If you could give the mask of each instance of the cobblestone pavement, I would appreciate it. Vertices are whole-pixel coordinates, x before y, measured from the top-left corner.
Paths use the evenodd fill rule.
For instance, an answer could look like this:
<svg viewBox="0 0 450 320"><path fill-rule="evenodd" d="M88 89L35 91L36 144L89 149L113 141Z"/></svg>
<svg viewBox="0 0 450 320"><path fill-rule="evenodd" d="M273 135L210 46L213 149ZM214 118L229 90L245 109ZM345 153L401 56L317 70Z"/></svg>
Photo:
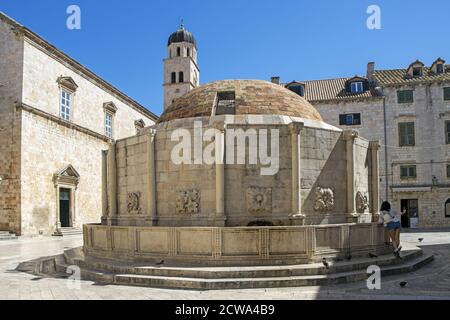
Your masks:
<svg viewBox="0 0 450 320"><path fill-rule="evenodd" d="M81 236L73 236L62 238L45 237L0 241L0 300L23 299L54 299L58 300L99 299L155 299L185 300L194 299L220 299L227 300L231 297L235 300L246 299L251 300L262 299L412 299L450 299L450 230L416 231L402 234L402 241L412 243L420 246L427 252L433 252L436 260L412 273L386 277L382 279L382 290L367 290L365 282L319 287L281 288L203 291L178 290L106 285L101 285L88 281L81 281L81 289L68 289L67 280L52 278L41 278L14 270L19 263L41 257L50 256L62 253L64 249L81 246L82 242ZM398 285L405 280L408 284L403 289ZM419 243L418 238L424 238L423 242Z"/></svg>

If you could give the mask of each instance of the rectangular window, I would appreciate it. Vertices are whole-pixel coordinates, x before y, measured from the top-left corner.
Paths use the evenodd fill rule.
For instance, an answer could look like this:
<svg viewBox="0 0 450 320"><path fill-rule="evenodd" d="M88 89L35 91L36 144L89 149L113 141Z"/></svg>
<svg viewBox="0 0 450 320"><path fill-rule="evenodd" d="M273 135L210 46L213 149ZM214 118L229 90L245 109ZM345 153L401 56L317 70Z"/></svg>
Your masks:
<svg viewBox="0 0 450 320"><path fill-rule="evenodd" d="M437 74L442 74L444 71L444 65L440 63L441 64L437 64L436 67Z"/></svg>
<svg viewBox="0 0 450 320"><path fill-rule="evenodd" d="M361 125L361 114L359 113L355 113L351 114L343 114L339 115L339 121L340 125L352 126L357 125Z"/></svg>
<svg viewBox="0 0 450 320"><path fill-rule="evenodd" d="M176 72L172 72L171 75L171 83L176 83Z"/></svg>
<svg viewBox="0 0 450 320"><path fill-rule="evenodd" d="M68 92L64 90L61 90L60 110L60 115L62 119L69 121L70 119L71 99L71 94Z"/></svg>
<svg viewBox="0 0 450 320"><path fill-rule="evenodd" d="M358 93L363 92L363 83L361 82L352 82L351 85L351 92L354 93Z"/></svg>
<svg viewBox="0 0 450 320"><path fill-rule="evenodd" d="M413 70L413 76L422 76L422 67L414 67Z"/></svg>
<svg viewBox="0 0 450 320"><path fill-rule="evenodd" d="M445 124L445 130L446 140L446 144L450 144L450 121L446 121Z"/></svg>
<svg viewBox="0 0 450 320"><path fill-rule="evenodd" d="M409 165L407 166L400 166L400 178L403 179L415 179L417 175L416 174L416 166L414 165Z"/></svg>
<svg viewBox="0 0 450 320"><path fill-rule="evenodd" d="M215 115L218 115L235 114L235 93L234 91L230 91L228 92L218 92L217 95L217 101Z"/></svg>
<svg viewBox="0 0 450 320"><path fill-rule="evenodd" d="M450 178L450 164L447 164L446 168L446 172L447 178Z"/></svg>
<svg viewBox="0 0 450 320"><path fill-rule="evenodd" d="M449 101L450 101L450 87L446 87L443 89L444 99L444 100Z"/></svg>
<svg viewBox="0 0 450 320"><path fill-rule="evenodd" d="M414 146L415 144L415 131L414 122L407 122L403 123L399 123L399 145L402 146Z"/></svg>
<svg viewBox="0 0 450 320"><path fill-rule="evenodd" d="M105 134L108 138L112 138L113 134L113 130L112 126L113 122L113 117L111 113L107 112L105 114Z"/></svg>
<svg viewBox="0 0 450 320"><path fill-rule="evenodd" d="M413 90L399 90L398 92L397 90L398 102L399 103L414 103Z"/></svg>

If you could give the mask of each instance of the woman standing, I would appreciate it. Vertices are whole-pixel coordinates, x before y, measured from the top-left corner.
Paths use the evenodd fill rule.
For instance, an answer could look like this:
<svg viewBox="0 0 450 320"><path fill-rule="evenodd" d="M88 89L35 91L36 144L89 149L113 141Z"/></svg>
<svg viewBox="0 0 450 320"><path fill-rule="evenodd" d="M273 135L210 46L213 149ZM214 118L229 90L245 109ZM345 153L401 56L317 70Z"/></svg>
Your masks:
<svg viewBox="0 0 450 320"><path fill-rule="evenodd" d="M388 232L394 248L394 255L400 259L400 250L403 248L400 244L401 219L401 216L406 212L402 212L400 215L394 208L393 209L388 201L384 201L381 206L381 212L380 219L383 223Z"/></svg>

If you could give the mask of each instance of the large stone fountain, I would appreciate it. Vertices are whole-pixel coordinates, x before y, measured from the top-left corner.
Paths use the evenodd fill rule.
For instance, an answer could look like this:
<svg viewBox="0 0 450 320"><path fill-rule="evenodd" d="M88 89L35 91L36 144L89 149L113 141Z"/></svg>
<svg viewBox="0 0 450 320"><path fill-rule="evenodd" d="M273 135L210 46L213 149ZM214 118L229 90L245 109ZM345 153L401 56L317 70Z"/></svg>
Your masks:
<svg viewBox="0 0 450 320"><path fill-rule="evenodd" d="M382 224L378 223L379 195L378 142L365 140L352 130L344 131L323 122L317 111L303 98L280 86L263 81L235 80L215 82L198 87L175 101L165 111L155 126L144 129L135 136L114 142L103 155L103 223L84 225L84 248L71 250L42 264L63 272L71 265L81 266L83 278L114 283L183 288L209 289L314 285L367 279L366 267L376 264L389 274L412 270L433 258L417 248L404 249L403 260L396 259L389 251L389 244ZM321 263L325 257L328 267Z"/></svg>
<svg viewBox="0 0 450 320"><path fill-rule="evenodd" d="M283 87L262 81L234 80L216 82L201 86L177 100L165 111L156 125L141 131L138 135L115 142L104 155L103 184L103 216L101 225L86 225L84 250L87 255L124 260L145 261L160 259L179 263L217 265L246 265L308 262L326 255L342 255L372 252L385 248L385 236L382 226L372 221L378 221L378 142L364 140L354 131L344 131L323 122L319 114L306 100ZM208 147L213 148L213 161L207 159ZM264 162L260 151L265 146L266 157Z"/></svg>

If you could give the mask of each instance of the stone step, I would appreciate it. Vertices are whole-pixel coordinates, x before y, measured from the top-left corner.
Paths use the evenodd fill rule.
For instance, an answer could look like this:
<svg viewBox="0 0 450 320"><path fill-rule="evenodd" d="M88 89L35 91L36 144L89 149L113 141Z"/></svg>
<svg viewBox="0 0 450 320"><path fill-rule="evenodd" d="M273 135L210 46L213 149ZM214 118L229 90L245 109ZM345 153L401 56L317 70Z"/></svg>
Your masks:
<svg viewBox="0 0 450 320"><path fill-rule="evenodd" d="M192 267L166 266L126 266L113 262L96 259L92 259L86 260L82 258L77 258L75 254L71 254L71 250L65 252L66 263L75 264L84 269L98 270L118 274L131 274L149 276L176 277L203 278L209 279L228 278L254 278L277 277L305 276L312 275L323 275L346 272L350 272L356 270L366 270L368 266L372 265L385 266L399 264L423 255L421 249L416 248L407 250L402 253L403 260L395 258L392 254L380 256L377 258L360 258L342 262L329 262L329 270L321 263L294 265L275 266L229 267Z"/></svg>
<svg viewBox="0 0 450 320"><path fill-rule="evenodd" d="M17 236L15 234L4 231L1 231L0 234L0 241L3 240L12 240L17 239Z"/></svg>
<svg viewBox="0 0 450 320"><path fill-rule="evenodd" d="M195 289L204 290L232 289L255 288L291 287L306 286L314 286L363 281L369 277L365 270L358 270L350 272L343 272L325 275L291 276L287 277L255 278L231 278L215 279L180 277L151 276L131 274L118 274L114 276L114 283L124 285L132 285L171 288ZM381 267L381 272L382 276L408 272L412 271L433 260L433 255L426 254L394 266Z"/></svg>
<svg viewBox="0 0 450 320"><path fill-rule="evenodd" d="M65 236L78 235L82 235L83 233L82 229L78 229L73 227L64 227L60 229L61 233L55 233L54 236Z"/></svg>
<svg viewBox="0 0 450 320"><path fill-rule="evenodd" d="M113 283L114 281L114 274L97 270L83 269L80 268L81 278L81 279L99 282L109 283ZM60 274L68 274L67 271L71 265L70 264L59 261L55 263L56 272Z"/></svg>

